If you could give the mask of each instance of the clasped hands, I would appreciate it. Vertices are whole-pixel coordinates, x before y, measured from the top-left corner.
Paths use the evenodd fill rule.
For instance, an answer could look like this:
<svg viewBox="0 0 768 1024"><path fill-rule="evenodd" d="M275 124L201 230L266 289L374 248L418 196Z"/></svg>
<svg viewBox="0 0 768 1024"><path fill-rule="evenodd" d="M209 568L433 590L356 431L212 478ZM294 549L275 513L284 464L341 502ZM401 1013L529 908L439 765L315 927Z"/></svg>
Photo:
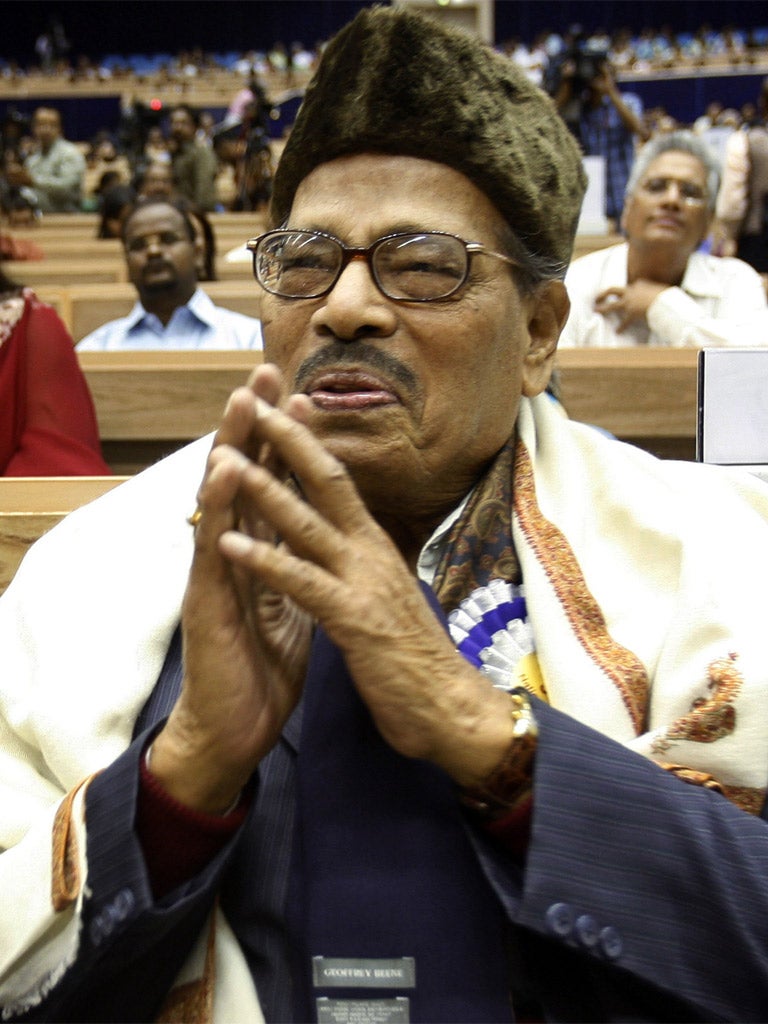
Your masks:
<svg viewBox="0 0 768 1024"><path fill-rule="evenodd" d="M344 654L350 673L382 736L401 755L435 761L462 786L478 785L503 757L513 737L506 696L459 655L422 594L418 582L387 533L373 520L347 471L308 429L312 401L305 395L286 396L279 369L267 363L254 371L248 386L233 392L217 433L198 494L201 516L195 530L195 549L182 611L184 674L180 698L153 746L152 771L170 794L186 806L211 814L228 807L274 744L301 695L314 624L319 622Z"/></svg>

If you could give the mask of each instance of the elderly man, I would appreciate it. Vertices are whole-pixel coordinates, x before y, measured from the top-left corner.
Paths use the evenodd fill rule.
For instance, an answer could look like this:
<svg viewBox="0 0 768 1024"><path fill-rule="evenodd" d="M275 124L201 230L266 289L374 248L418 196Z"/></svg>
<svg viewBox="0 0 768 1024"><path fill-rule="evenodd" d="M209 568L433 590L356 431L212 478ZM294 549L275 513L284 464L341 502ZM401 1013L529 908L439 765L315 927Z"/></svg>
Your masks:
<svg viewBox="0 0 768 1024"><path fill-rule="evenodd" d="M560 341L561 347L660 345L670 347L696 347L768 344L768 307L760 278L744 261L710 255L698 250L708 233L718 193L719 162L696 135L686 130L656 137L643 147L633 167L621 224L628 241L583 256L572 263L565 278L572 309Z"/></svg>
<svg viewBox="0 0 768 1024"><path fill-rule="evenodd" d="M125 218L123 225L123 240L129 279L138 292L138 301L127 316L106 323L89 334L77 345L81 351L142 349L262 349L261 323L255 318L215 305L197 283L203 243L198 240L190 215L170 199L155 196L138 202Z"/></svg>
<svg viewBox="0 0 768 1024"><path fill-rule="evenodd" d="M4 1015L30 1019L283 1021L760 1020L768 1006L766 764L764 609L756 597L768 571L768 493L711 467L664 463L561 417L543 393L568 303L558 272L570 255L584 182L578 149L547 98L512 64L469 37L397 8L366 9L328 45L276 173L271 231L252 241L269 362L232 395L215 438L193 444L69 519L37 544L0 604L2 738L0 1000Z"/></svg>
<svg viewBox="0 0 768 1024"><path fill-rule="evenodd" d="M35 111L32 121L32 132L37 144L36 149L28 156L23 164L16 165L5 171L9 184L15 187L27 187L34 189L38 207L42 212L59 213L77 212L81 207L83 183L86 169L85 158L76 145L63 138L60 114L55 108L40 107Z"/></svg>

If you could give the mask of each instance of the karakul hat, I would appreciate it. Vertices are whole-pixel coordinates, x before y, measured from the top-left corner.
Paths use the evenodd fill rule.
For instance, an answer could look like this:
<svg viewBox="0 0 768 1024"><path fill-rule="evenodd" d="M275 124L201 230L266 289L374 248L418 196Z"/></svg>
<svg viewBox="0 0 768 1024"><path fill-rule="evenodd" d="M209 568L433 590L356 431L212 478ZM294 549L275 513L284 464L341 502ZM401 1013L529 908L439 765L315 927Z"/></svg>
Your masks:
<svg viewBox="0 0 768 1024"><path fill-rule="evenodd" d="M521 68L465 31L447 27L426 16L403 9L377 7L364 9L329 42L307 91L275 173L270 212L273 225L286 221L298 185L316 166L344 155L367 152L407 155L444 163L464 174L488 196L529 251L565 266L570 258L586 181L579 147L547 94L528 80Z"/></svg>

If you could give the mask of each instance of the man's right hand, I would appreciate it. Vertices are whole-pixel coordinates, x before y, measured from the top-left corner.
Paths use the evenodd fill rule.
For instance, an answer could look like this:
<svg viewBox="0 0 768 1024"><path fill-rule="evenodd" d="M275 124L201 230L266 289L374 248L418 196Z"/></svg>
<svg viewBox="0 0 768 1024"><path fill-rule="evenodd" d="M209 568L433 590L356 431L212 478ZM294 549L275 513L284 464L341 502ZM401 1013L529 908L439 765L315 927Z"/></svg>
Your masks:
<svg viewBox="0 0 768 1024"><path fill-rule="evenodd" d="M313 622L288 598L271 590L221 557L218 541L222 533L235 528L254 537L276 541L261 522L245 521L237 499L241 479L231 457L232 448L243 451L243 469L250 460L265 462L280 473L267 446L253 442L254 394L276 405L280 400L280 384L273 367L259 367L250 380L251 389L239 389L231 398L215 439L198 496L200 520L195 529L195 550L182 610L185 670L181 694L165 726L153 745L151 770L169 794L188 807L207 813L221 813L234 801L264 755L272 748L300 695L308 657ZM231 456L225 464L216 454L225 444Z"/></svg>

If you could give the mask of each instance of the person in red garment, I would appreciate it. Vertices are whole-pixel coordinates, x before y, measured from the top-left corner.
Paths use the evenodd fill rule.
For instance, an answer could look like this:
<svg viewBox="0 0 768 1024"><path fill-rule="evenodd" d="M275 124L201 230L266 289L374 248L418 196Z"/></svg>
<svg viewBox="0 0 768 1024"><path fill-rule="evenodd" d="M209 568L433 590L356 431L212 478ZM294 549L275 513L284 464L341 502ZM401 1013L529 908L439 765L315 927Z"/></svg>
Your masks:
<svg viewBox="0 0 768 1024"><path fill-rule="evenodd" d="M30 289L16 286L0 268L0 476L109 475L111 471L102 457L94 407L87 383L78 363L71 337L55 310L38 299Z"/></svg>

